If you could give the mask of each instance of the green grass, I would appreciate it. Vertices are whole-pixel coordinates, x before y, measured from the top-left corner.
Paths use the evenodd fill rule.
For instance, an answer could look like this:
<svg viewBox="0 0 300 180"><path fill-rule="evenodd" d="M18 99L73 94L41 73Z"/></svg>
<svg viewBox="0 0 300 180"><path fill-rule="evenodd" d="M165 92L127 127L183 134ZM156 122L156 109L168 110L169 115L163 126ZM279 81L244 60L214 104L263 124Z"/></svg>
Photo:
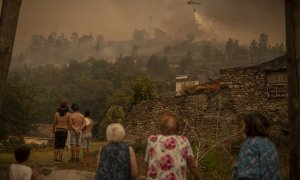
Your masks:
<svg viewBox="0 0 300 180"><path fill-rule="evenodd" d="M90 171L95 172L96 168L96 157L99 152L100 147L105 143L102 142L95 142L91 143L90 148L91 156L88 161L86 161L78 163L68 163L68 161L71 157L71 151L69 150L64 152L63 161L66 163L54 163L53 159L54 159L53 150L54 149L50 147L42 148L35 148L31 150L31 153L29 163L30 166L35 168L48 167L54 167L52 166L62 169L76 169ZM5 151L0 152L0 157L1 167L7 167L11 164L16 162L14 157L13 150L7 150ZM82 148L80 154L80 159L82 159Z"/></svg>
<svg viewBox="0 0 300 180"><path fill-rule="evenodd" d="M64 151L64 155L63 160L66 163L54 163L53 158L53 148L49 147L47 148L36 148L32 149L31 154L31 158L29 164L32 167L38 169L42 167L56 167L59 169L73 169L84 170L92 172L96 172L96 157L99 152L100 147L105 144L102 142L93 142L90 147L91 154L91 158L87 161L78 163L70 163L66 162L71 158L71 151ZM235 159L231 154L228 154L217 148L208 153L201 161L199 165L201 172L202 179L210 179L221 180L231 179L232 169L233 164ZM138 175L142 176L146 175L147 165L144 161L144 151L143 149L145 145L139 144L135 144L131 146L133 146L136 151L136 154L138 166ZM13 151L0 151L0 168L7 168L11 164L16 162L14 158ZM283 179L287 179L285 178L288 177L288 158L284 156L280 158L286 164L282 164L282 171ZM283 153L282 150L279 155L288 154L288 152ZM193 179L189 173L188 179ZM80 157L82 160L82 149L81 151Z"/></svg>
<svg viewBox="0 0 300 180"><path fill-rule="evenodd" d="M200 165L199 163L202 172L201 173L203 177L211 179L217 179L221 180L232 179L231 175L232 173L232 169L234 161L233 157L231 155L224 152L218 149L215 149L211 151L201 160Z"/></svg>

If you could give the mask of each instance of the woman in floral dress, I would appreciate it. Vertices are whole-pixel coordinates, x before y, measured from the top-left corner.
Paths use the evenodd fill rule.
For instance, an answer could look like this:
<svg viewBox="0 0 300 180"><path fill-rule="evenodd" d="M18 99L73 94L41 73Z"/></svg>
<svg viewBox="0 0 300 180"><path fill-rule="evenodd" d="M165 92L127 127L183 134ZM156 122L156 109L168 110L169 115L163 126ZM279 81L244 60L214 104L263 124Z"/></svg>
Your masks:
<svg viewBox="0 0 300 180"><path fill-rule="evenodd" d="M194 159L194 155L190 144L188 139L184 136L176 135L179 129L179 117L174 113L167 113L162 116L160 124L161 128L161 134L157 135L153 135L149 136L147 144L147 148L146 152L145 161L148 162L148 166L147 179L149 180L153 179L164 180L185 180L186 178L187 167L196 179L200 179L200 174L196 166L196 163Z"/></svg>
<svg viewBox="0 0 300 180"><path fill-rule="evenodd" d="M234 172L234 179L241 180L250 180L254 179L265 180L281 180L279 160L277 151L275 145L269 140L268 136L268 132L269 124L266 118L260 113L249 113L244 118L244 130L246 138L241 148L238 159L235 165Z"/></svg>

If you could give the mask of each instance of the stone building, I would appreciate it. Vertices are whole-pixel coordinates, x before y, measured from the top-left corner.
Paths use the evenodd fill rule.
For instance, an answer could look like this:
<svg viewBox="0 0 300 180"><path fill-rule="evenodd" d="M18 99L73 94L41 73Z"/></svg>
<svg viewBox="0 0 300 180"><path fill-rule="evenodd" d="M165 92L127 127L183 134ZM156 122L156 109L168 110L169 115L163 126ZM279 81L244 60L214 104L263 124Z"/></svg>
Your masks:
<svg viewBox="0 0 300 180"><path fill-rule="evenodd" d="M171 111L178 113L182 120L181 132L190 137L195 136L195 132L203 147L207 147L219 141L232 143L237 140L241 139L242 115L249 112L258 111L263 113L271 120L272 128L271 133L273 137L280 137L287 129L287 118L288 114L287 103L287 88L286 61L285 57L280 57L265 63L249 67L242 67L220 70L220 80L221 88L218 92L214 91L208 91L198 94L176 97L160 98L150 101L145 101L133 107L132 111L128 113L125 122L125 128L127 132L126 140L131 143L140 142L145 142L148 136L159 132L159 121L161 116L164 112Z"/></svg>
<svg viewBox="0 0 300 180"><path fill-rule="evenodd" d="M287 80L287 76L286 59L284 55L273 60L257 65L249 67L241 67L229 69L225 69L220 71L220 80L222 88L228 88L232 99L234 103L234 110L239 114L244 114L248 112L258 111L261 112L267 116L273 126L274 127L278 127L277 132L287 129L288 115Z"/></svg>

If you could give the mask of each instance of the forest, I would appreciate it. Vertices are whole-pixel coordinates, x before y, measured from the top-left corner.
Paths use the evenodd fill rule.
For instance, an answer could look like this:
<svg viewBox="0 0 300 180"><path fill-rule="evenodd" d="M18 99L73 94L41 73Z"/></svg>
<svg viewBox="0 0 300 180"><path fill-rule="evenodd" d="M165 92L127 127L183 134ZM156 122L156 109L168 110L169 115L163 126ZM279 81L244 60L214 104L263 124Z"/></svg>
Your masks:
<svg viewBox="0 0 300 180"><path fill-rule="evenodd" d="M36 123L52 123L54 114L60 101L66 101L70 104L75 103L79 104L81 111L90 110L92 118L99 124L95 130L96 134L104 123L112 107L119 107L124 115L136 104L141 101L161 97L175 95L175 80L177 75L184 74L197 74L203 72L212 80L218 79L218 71L223 68L254 65L267 61L284 54L285 48L282 44L271 45L267 34L261 33L258 38L246 45L239 43L239 40L230 38L225 42L220 42L214 39L210 40L197 40L194 34L188 33L185 39L175 39L160 29L156 29L152 36L145 30L135 30L132 35L132 39L128 41L106 41L102 35L84 34L80 36L74 31L69 38L62 34L51 33L46 37L39 35L33 35L30 44L20 53L14 56L11 66L3 108L0 136L5 137L11 134L18 135L23 135Z"/></svg>

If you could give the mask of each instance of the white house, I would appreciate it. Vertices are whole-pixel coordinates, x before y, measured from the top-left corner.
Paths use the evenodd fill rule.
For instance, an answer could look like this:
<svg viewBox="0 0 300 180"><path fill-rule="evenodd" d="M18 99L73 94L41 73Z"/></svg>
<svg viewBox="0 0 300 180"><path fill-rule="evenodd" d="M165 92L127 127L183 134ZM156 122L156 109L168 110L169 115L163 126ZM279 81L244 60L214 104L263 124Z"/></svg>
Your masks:
<svg viewBox="0 0 300 180"><path fill-rule="evenodd" d="M49 142L53 139L48 136L40 132L35 130L33 130L29 131L24 137L24 140L25 144L31 144L44 145L48 145L49 143Z"/></svg>
<svg viewBox="0 0 300 180"><path fill-rule="evenodd" d="M180 75L176 77L176 95L181 95L184 88L196 86L200 84L208 82L208 79L206 73L200 73L202 74L194 75Z"/></svg>

